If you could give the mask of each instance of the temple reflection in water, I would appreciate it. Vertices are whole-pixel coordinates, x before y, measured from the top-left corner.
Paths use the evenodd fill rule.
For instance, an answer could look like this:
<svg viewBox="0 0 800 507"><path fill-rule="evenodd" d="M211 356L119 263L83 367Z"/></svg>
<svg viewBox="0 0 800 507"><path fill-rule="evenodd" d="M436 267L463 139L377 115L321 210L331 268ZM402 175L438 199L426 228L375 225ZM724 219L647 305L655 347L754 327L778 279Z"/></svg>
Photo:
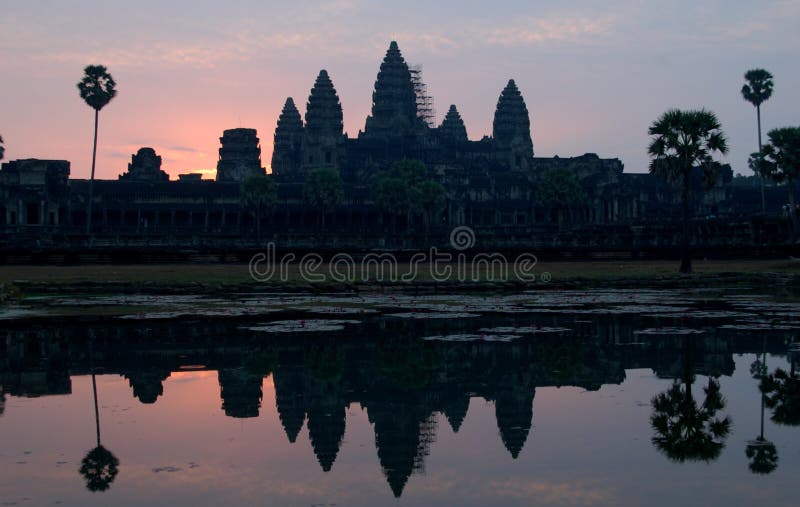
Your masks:
<svg viewBox="0 0 800 507"><path fill-rule="evenodd" d="M548 323L554 326L570 324L570 335L541 335L508 343L425 341L419 337L463 331L470 325L464 320L408 320L372 318L354 330L312 335L297 334L267 339L243 328L240 319L210 319L186 321L104 322L53 326L25 323L4 325L0 362L1 416L7 395L28 397L71 394L71 376L89 374L92 367L100 374L119 374L128 380L133 396L143 404L157 403L164 392L164 382L174 372L193 370L217 371L222 411L232 418L256 418L262 408L262 382L270 374L274 385L277 412L288 442L295 442L305 423L316 459L324 472L333 469L345 434L347 407L360 404L373 428L378 459L394 496L400 496L412 473L422 469L437 434L437 413L457 432L467 417L471 397L493 403L499 439L515 460L533 437L533 404L537 387L576 386L592 391L604 384L622 384L628 368L650 368L661 378L683 379L696 374L713 378L733 374L734 354L753 353L785 354L791 332L769 332L769 339L757 333L726 334L719 331L691 337L667 336L642 337L633 333L635 322L612 316L598 316L577 322L573 317L551 316ZM494 317L481 320L482 326L520 324L524 317Z"/></svg>

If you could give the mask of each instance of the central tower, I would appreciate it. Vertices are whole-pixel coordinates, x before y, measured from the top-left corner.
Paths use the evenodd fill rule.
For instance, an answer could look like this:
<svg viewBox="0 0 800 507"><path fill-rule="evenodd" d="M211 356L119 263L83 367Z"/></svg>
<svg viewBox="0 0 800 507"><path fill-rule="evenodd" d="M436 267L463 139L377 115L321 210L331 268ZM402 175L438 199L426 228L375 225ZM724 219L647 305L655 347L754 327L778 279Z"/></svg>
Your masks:
<svg viewBox="0 0 800 507"><path fill-rule="evenodd" d="M367 138L383 138L407 135L413 132L419 121L417 115L416 96L409 68L402 55L396 42L392 41L386 53L377 76L373 93L372 114L367 118L363 136Z"/></svg>

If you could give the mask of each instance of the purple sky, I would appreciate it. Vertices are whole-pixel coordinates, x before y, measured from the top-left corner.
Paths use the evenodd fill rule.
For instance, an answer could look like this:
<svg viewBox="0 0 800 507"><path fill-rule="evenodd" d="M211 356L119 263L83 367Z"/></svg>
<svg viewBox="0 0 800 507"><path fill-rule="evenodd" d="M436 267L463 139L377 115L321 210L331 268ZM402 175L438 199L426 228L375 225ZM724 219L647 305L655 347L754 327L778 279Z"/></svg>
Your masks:
<svg viewBox="0 0 800 507"><path fill-rule="evenodd" d="M117 178L139 146L155 147L170 174L201 170L213 176L222 130L241 126L259 129L264 165L269 165L275 123L286 96L292 96L303 114L308 93L320 68L327 68L342 101L346 132L355 137L369 112L375 76L390 40L396 40L408 63L420 64L441 120L450 103L457 104L472 140L489 133L498 95L509 78L516 79L532 117L534 148L537 156L569 156L592 152L622 159L628 172L646 172L647 127L665 109L706 107L717 113L732 145L727 160L737 172L747 173L746 158L756 147L755 110L739 95L746 69L763 66L775 75L775 94L763 107L763 129L800 124L800 69L796 64L800 48L800 1L741 1L737 0L650 2L629 0L540 2L536 1L485 1L387 2L352 0L284 3L198 0L190 2L41 1L4 3L0 20L0 53L3 81L0 96L0 134L5 138L6 158L56 158L72 160L72 177L89 176L93 111L81 101L75 86L86 64L105 64L118 82L119 96L101 112L97 170L99 178Z"/></svg>

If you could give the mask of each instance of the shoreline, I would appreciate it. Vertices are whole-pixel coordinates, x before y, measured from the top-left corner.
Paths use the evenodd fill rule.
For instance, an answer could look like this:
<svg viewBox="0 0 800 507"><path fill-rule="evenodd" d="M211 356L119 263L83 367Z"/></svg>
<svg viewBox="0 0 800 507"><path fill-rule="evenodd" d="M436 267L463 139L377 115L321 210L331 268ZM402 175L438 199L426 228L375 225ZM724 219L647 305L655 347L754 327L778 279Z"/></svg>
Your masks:
<svg viewBox="0 0 800 507"><path fill-rule="evenodd" d="M674 261L594 261L542 262L536 267L537 280L533 281L484 279L475 281L434 280L421 275L412 281L367 279L354 282L323 281L311 282L304 280L296 269L290 270L285 281L256 281L251 278L247 264L114 265L48 266L0 266L0 301L35 294L70 293L142 293L183 294L190 293L221 294L233 292L288 292L292 293L351 292L503 292L529 290L590 289L609 287L617 288L672 287L773 286L800 287L800 260L756 260L694 261L695 274L683 275L677 273L678 262Z"/></svg>

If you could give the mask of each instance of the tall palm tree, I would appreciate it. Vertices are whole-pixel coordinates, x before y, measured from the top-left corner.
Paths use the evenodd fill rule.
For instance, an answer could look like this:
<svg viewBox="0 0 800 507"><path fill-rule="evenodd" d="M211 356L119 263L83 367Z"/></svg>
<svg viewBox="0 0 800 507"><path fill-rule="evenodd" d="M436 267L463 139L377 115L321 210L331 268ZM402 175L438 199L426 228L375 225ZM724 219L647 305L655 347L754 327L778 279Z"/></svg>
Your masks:
<svg viewBox="0 0 800 507"><path fill-rule="evenodd" d="M741 90L744 99L752 104L756 107L757 113L758 145L760 153L762 147L761 134L761 122L760 105L771 97L773 89L773 76L767 71L763 69L751 69L745 73L744 77L746 81ZM765 213L765 198L763 177L759 175L761 190L762 214Z"/></svg>
<svg viewBox="0 0 800 507"><path fill-rule="evenodd" d="M690 213L691 183L692 172L696 166L701 169L705 183L709 188L715 183L721 167L720 163L713 159L715 154L725 155L728 150L727 140L721 129L721 125L714 113L705 109L684 111L677 109L671 109L662 114L649 128L650 142L648 152L652 159L649 168L651 173L681 187L682 211L682 249L680 273L692 273L692 267L689 249L688 222Z"/></svg>
<svg viewBox="0 0 800 507"><path fill-rule="evenodd" d="M93 195L93 185L95 174L98 128L99 111L104 107L116 96L115 82L104 65L90 65L84 68L84 76L77 85L81 97L95 112L94 133L92 161L87 210L86 235L90 235L91 231Z"/></svg>
<svg viewBox="0 0 800 507"><path fill-rule="evenodd" d="M79 471L86 481L86 488L93 492L108 490L118 473L119 460L115 457L113 453L102 446L100 438L100 428L97 391L95 373L93 358L93 338L90 337L89 346L89 354L94 403L96 428L96 438L97 446L89 451L82 461Z"/></svg>

